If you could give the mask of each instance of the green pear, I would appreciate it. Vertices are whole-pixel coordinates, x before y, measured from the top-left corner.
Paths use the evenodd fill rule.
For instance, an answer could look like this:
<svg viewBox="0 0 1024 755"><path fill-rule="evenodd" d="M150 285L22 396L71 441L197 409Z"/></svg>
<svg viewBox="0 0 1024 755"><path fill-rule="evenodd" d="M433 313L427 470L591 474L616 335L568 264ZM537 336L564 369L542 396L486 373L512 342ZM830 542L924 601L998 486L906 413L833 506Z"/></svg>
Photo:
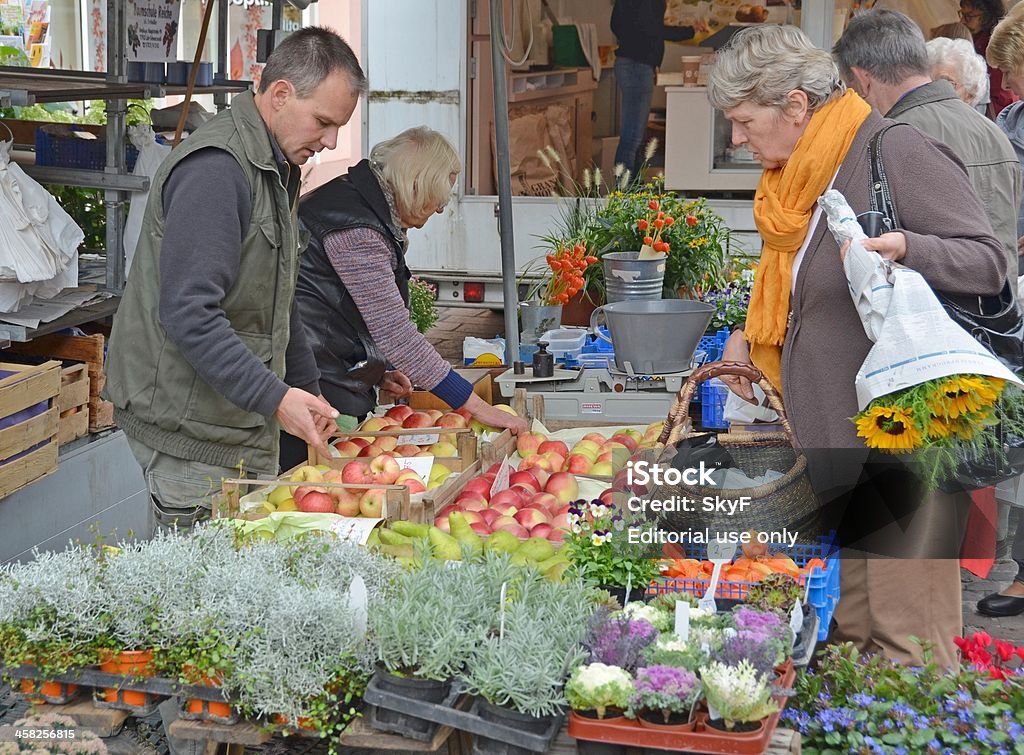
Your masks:
<svg viewBox="0 0 1024 755"><path fill-rule="evenodd" d="M568 558L561 553L556 553L555 555L543 561L537 563L538 570L544 573L555 566L560 563L568 563Z"/></svg>
<svg viewBox="0 0 1024 755"><path fill-rule="evenodd" d="M520 542L518 538L510 532L503 530L498 530L490 535L484 543L485 548L489 551L493 551L503 553L513 553L520 547Z"/></svg>
<svg viewBox="0 0 1024 755"><path fill-rule="evenodd" d="M433 555L440 560L453 561L461 561L461 548L458 540L441 530L435 526L431 526L428 533L428 537L432 547Z"/></svg>
<svg viewBox="0 0 1024 755"><path fill-rule="evenodd" d="M545 538L537 537L531 537L521 544L517 550L517 554L521 554L529 561L540 563L552 557L555 553L554 545L550 541Z"/></svg>
<svg viewBox="0 0 1024 755"><path fill-rule="evenodd" d="M564 574L571 564L568 560L555 563L553 566L543 573L545 578L551 581L561 581Z"/></svg>
<svg viewBox="0 0 1024 755"><path fill-rule="evenodd" d="M381 528L380 535L381 542L387 545L411 545L412 539L408 537L390 529Z"/></svg>
<svg viewBox="0 0 1024 755"><path fill-rule="evenodd" d="M397 558L413 558L413 547L410 542L409 544L403 544L381 545L380 550L387 555Z"/></svg>
<svg viewBox="0 0 1024 755"><path fill-rule="evenodd" d="M426 538L428 535L429 525L422 523L416 523L409 521L399 520L394 522L389 526L393 531L412 539Z"/></svg>
<svg viewBox="0 0 1024 755"><path fill-rule="evenodd" d="M373 549L381 545L380 532L380 528L374 528L370 533L367 539L366 546L369 549Z"/></svg>
<svg viewBox="0 0 1024 755"><path fill-rule="evenodd" d="M462 545L468 546L473 555L479 555L483 549L483 540L471 529L462 512L455 511L451 513L449 517L449 525L452 536Z"/></svg>

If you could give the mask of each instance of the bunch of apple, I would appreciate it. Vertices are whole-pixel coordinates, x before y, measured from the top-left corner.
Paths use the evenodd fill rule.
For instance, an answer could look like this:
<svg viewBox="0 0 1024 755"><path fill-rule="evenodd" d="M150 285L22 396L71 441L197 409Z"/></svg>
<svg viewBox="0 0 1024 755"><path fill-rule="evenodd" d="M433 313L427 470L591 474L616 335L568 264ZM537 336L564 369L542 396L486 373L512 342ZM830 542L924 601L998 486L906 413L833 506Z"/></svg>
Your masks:
<svg viewBox="0 0 1024 755"><path fill-rule="evenodd" d="M270 491L263 508L268 511L299 511L309 513L334 513L346 516L361 516L378 518L382 515L387 491L383 488L355 489L344 487L343 471L320 465L316 466L306 465L296 469L289 478L290 483L304 483L298 486L280 485ZM391 483L377 483L372 481L360 484L395 484ZM327 486L320 483L332 483Z"/></svg>
<svg viewBox="0 0 1024 755"><path fill-rule="evenodd" d="M449 516L455 511L461 512L472 531L481 536L500 531L509 532L518 538L539 537L561 543L569 527L568 514L569 504L578 497L579 490L577 480L572 474L564 472L548 473L540 469L519 470L509 474L509 487L492 495L491 490L501 465L496 463L485 473L471 479L455 500L437 512L434 524L443 531L449 532Z"/></svg>
<svg viewBox="0 0 1024 755"><path fill-rule="evenodd" d="M436 463L432 465L428 481L424 481L420 475L411 469L403 470L394 456L386 453L367 459L356 459L349 462L340 470L340 482L352 485L403 485L408 488L410 494L422 493L440 486L451 474L451 470L446 466Z"/></svg>
<svg viewBox="0 0 1024 755"><path fill-rule="evenodd" d="M560 471L599 477L610 477L625 465L627 458L638 449L655 446L664 424L656 422L649 425L643 433L629 428L618 429L607 436L595 431L586 435L570 449L564 441L548 440L543 434L531 432L519 434L516 441L517 451L524 461L519 465L519 470L541 469L549 474Z"/></svg>

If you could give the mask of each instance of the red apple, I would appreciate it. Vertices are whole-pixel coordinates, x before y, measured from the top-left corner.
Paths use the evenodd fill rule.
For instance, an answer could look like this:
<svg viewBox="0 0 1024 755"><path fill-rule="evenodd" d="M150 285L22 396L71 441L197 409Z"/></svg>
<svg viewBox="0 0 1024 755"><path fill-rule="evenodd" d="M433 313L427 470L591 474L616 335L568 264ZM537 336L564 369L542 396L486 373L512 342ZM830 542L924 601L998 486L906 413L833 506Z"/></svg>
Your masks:
<svg viewBox="0 0 1024 755"><path fill-rule="evenodd" d="M467 420L467 423L473 419L473 414L463 407L459 407L460 408L453 411L463 417Z"/></svg>
<svg viewBox="0 0 1024 755"><path fill-rule="evenodd" d="M479 512L483 520L489 527L492 523L502 515L497 509L485 508Z"/></svg>
<svg viewBox="0 0 1024 755"><path fill-rule="evenodd" d="M493 482L482 477L477 477L469 481L463 489L463 493L473 492L478 494L486 501L490 499L490 490Z"/></svg>
<svg viewBox="0 0 1024 755"><path fill-rule="evenodd" d="M502 467L502 462L496 462L489 467L484 474L495 475L495 477Z"/></svg>
<svg viewBox="0 0 1024 755"><path fill-rule="evenodd" d="M352 490L342 488L338 488L331 491L336 503L335 508L335 513L348 517L354 517L359 515L360 511L360 503L362 491Z"/></svg>
<svg viewBox="0 0 1024 755"><path fill-rule="evenodd" d="M507 501L491 506L491 509L499 512L503 516L508 516L510 517L518 511L519 506L511 502Z"/></svg>
<svg viewBox="0 0 1024 755"><path fill-rule="evenodd" d="M494 506L506 503L511 503L518 508L524 504L525 499L521 489L514 489L510 488L494 494L490 500L490 505Z"/></svg>
<svg viewBox="0 0 1024 755"><path fill-rule="evenodd" d="M334 500L325 490L315 490L309 489L301 499L295 498L298 510L307 513L334 513L336 505Z"/></svg>
<svg viewBox="0 0 1024 755"><path fill-rule="evenodd" d="M539 433L527 432L518 434L516 441L516 447L520 456L525 459L537 454L540 446L544 441L544 436Z"/></svg>
<svg viewBox="0 0 1024 755"><path fill-rule="evenodd" d="M399 422L403 422L408 416L412 414L414 410L410 406L403 404L398 404L387 410L384 416L391 418Z"/></svg>
<svg viewBox="0 0 1024 755"><path fill-rule="evenodd" d="M464 494L458 498L455 502L459 510L464 511L481 511L488 508L488 502L474 492L469 494Z"/></svg>
<svg viewBox="0 0 1024 755"><path fill-rule="evenodd" d="M397 438L393 436L380 436L375 439L371 445L381 449L382 452L389 453L395 449L397 445Z"/></svg>
<svg viewBox="0 0 1024 755"><path fill-rule="evenodd" d="M547 523L540 523L530 529L530 537L538 537L549 538L553 530L551 525Z"/></svg>
<svg viewBox="0 0 1024 755"><path fill-rule="evenodd" d="M547 513L539 508L524 508L517 512L514 518L523 526L528 529L532 529L536 525L544 523L550 523L551 519Z"/></svg>
<svg viewBox="0 0 1024 755"><path fill-rule="evenodd" d="M382 454L372 459L368 468L373 475L373 483L386 485L393 484L401 472L401 468L393 456L386 454Z"/></svg>
<svg viewBox="0 0 1024 755"><path fill-rule="evenodd" d="M591 470L593 463L588 457L581 454L571 454L566 460L563 470L576 474L587 474Z"/></svg>
<svg viewBox="0 0 1024 755"><path fill-rule="evenodd" d="M475 523L483 523L483 519L481 513L476 511L463 511L462 514L464 519L467 523L471 525Z"/></svg>
<svg viewBox="0 0 1024 755"><path fill-rule="evenodd" d="M371 459L383 453L382 449L378 446L374 444L370 444L362 449L358 454L358 458L364 458Z"/></svg>
<svg viewBox="0 0 1024 755"><path fill-rule="evenodd" d="M570 528L569 516L566 512L565 514L560 514L552 519L551 524L554 531L568 531Z"/></svg>
<svg viewBox="0 0 1024 755"><path fill-rule="evenodd" d="M393 450L393 455L400 457L412 457L419 453L422 449L418 446L413 444L405 444L399 445Z"/></svg>
<svg viewBox="0 0 1024 755"><path fill-rule="evenodd" d="M344 439L334 443L334 448L340 453L341 457L356 457L364 446L357 444L354 440Z"/></svg>
<svg viewBox="0 0 1024 755"><path fill-rule="evenodd" d="M558 543L563 542L567 531L563 529L553 529L546 535L547 539L554 543ZM538 528L542 527L545 525L539 525Z"/></svg>
<svg viewBox="0 0 1024 755"><path fill-rule="evenodd" d="M385 430L399 424L396 420L390 417L371 417L362 423L358 429L368 432L375 432Z"/></svg>
<svg viewBox="0 0 1024 755"><path fill-rule="evenodd" d="M470 524L470 527L477 535L484 536L490 535L492 531L490 527L487 523L482 521L476 523Z"/></svg>
<svg viewBox="0 0 1024 755"><path fill-rule="evenodd" d="M412 412L402 423L402 428L416 428L429 427L433 426L431 418L426 412Z"/></svg>
<svg viewBox="0 0 1024 755"><path fill-rule="evenodd" d="M558 453L549 451L542 456L547 459L552 473L562 470L566 457Z"/></svg>
<svg viewBox="0 0 1024 755"><path fill-rule="evenodd" d="M582 440L587 440L595 442L599 446L603 444L609 439L600 433L596 432L592 432L587 434L588 435L583 436Z"/></svg>
<svg viewBox="0 0 1024 755"><path fill-rule="evenodd" d="M610 440L623 445L631 452L635 451L638 446L638 441L631 436L624 433L618 433L620 434L613 435Z"/></svg>
<svg viewBox="0 0 1024 755"><path fill-rule="evenodd" d="M361 460L354 460L345 465L342 471L342 482L350 484L357 484L364 485L373 483L373 475L369 467L368 463Z"/></svg>
<svg viewBox="0 0 1024 755"><path fill-rule="evenodd" d="M521 485L531 489L535 493L541 491L541 485L536 475L528 470L521 470L511 474L509 478L510 486Z"/></svg>
<svg viewBox="0 0 1024 755"><path fill-rule="evenodd" d="M468 427L468 421L462 416L453 412L449 412L438 418L436 426L444 428L449 428L456 429Z"/></svg>
<svg viewBox="0 0 1024 755"><path fill-rule="evenodd" d="M435 423L442 417L445 412L437 409L428 409L423 412L430 417L432 425L430 426L439 426Z"/></svg>
<svg viewBox="0 0 1024 755"><path fill-rule="evenodd" d="M448 515L443 516L437 516L434 521L434 525L446 533L450 533L450 528Z"/></svg>
<svg viewBox="0 0 1024 755"><path fill-rule="evenodd" d="M312 492L326 492L326 488L312 485L305 485L294 488L292 495L293 500L298 504L308 494Z"/></svg>
<svg viewBox="0 0 1024 755"><path fill-rule="evenodd" d="M446 517L453 511L459 510L455 503L451 503L446 505L439 510L435 516L437 518L442 517Z"/></svg>
<svg viewBox="0 0 1024 755"><path fill-rule="evenodd" d="M360 502L360 512L364 517L378 518L382 516L386 495L386 491L382 489L371 489L364 492Z"/></svg>
<svg viewBox="0 0 1024 755"><path fill-rule="evenodd" d="M569 454L569 450L565 442L548 440L541 443L537 451L541 455L551 452L556 453L563 457L567 457Z"/></svg>
<svg viewBox="0 0 1024 755"><path fill-rule="evenodd" d="M579 488L577 480L572 474L565 472L557 472L550 477L545 487L545 491L553 494L564 504L570 503L579 497Z"/></svg>
<svg viewBox="0 0 1024 755"><path fill-rule="evenodd" d="M533 496L529 501L529 505L541 507L553 515L556 510L561 507L561 503L557 497L551 493L541 492Z"/></svg>

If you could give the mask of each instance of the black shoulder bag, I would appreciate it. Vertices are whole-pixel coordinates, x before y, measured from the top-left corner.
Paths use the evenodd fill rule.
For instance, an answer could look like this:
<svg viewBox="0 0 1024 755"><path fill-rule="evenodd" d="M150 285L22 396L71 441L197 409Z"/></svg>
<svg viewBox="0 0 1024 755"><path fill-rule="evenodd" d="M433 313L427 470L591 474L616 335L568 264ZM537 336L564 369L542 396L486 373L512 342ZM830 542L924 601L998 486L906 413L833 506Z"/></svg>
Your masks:
<svg viewBox="0 0 1024 755"><path fill-rule="evenodd" d="M1024 375L1024 317L1007 280L998 296L957 295L935 290L936 296L951 319L974 338L1015 374ZM997 431L1001 437L1003 454L996 452L962 459L955 477L940 486L943 491L951 492L988 487L1024 473L1024 439L1004 432L1001 425ZM881 141L886 131L900 124L890 124L874 135L868 147L871 175L870 206L872 211L881 213L881 233L897 230L900 224L881 157Z"/></svg>

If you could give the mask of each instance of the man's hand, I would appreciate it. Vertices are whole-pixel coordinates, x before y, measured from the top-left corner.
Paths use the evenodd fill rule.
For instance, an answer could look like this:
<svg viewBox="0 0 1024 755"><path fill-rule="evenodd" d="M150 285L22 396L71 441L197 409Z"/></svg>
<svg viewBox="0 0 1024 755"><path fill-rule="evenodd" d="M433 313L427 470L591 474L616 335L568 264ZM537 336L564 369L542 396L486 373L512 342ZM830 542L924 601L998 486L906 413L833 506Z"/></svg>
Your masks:
<svg viewBox="0 0 1024 755"><path fill-rule="evenodd" d="M408 377L403 373L399 371L390 371L385 373L379 384L379 388L391 394L396 399L407 398L413 391L413 387Z"/></svg>
<svg viewBox="0 0 1024 755"><path fill-rule="evenodd" d="M729 337L723 350L722 361L750 364L749 347L742 330L735 330ZM723 375L718 378L735 394L751 403L756 403L753 390L750 382L747 378L736 375Z"/></svg>
<svg viewBox="0 0 1024 755"><path fill-rule="evenodd" d="M301 389L290 387L282 399L275 413L283 429L290 434L304 440L315 448L321 454L326 457L330 455L325 440L333 432L334 420L340 413L321 397L315 396ZM331 431L327 432L327 423L330 423Z"/></svg>

